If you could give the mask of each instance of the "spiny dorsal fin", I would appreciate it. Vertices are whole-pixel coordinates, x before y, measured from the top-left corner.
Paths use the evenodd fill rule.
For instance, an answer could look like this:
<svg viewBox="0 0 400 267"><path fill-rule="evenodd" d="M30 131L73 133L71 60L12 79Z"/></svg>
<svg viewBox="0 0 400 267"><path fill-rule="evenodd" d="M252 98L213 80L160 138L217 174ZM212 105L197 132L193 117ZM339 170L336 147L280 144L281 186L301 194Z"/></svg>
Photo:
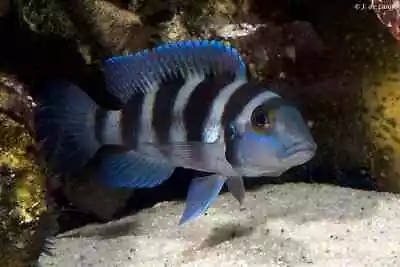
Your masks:
<svg viewBox="0 0 400 267"><path fill-rule="evenodd" d="M246 79L246 68L243 60L236 49L219 41L197 40L186 40L173 42L161 45L149 50L145 50L126 56L118 56L110 58L104 61L103 67L107 89L124 103L134 94L139 93L147 93L157 91L157 85L164 81L172 80L179 76L183 77L187 77L191 75L203 75L225 73L231 73L236 75L240 78Z"/></svg>

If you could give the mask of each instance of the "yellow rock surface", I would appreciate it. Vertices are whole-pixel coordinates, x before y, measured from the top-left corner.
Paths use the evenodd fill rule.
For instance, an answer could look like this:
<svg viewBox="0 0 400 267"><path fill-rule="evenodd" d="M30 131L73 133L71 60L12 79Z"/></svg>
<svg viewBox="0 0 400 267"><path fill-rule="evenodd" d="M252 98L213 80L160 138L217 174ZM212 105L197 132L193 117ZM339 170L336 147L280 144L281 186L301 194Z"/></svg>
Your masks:
<svg viewBox="0 0 400 267"><path fill-rule="evenodd" d="M26 266L30 257L31 249L36 245L32 245L32 238L35 232L35 226L39 217L45 209L44 196L44 179L43 170L33 156L28 152L28 148L34 144L34 140L23 125L15 121L5 114L0 113L0 217L0 265L5 267L10 266L16 267L21 266ZM1 110L6 109L10 97L6 92L4 84L0 84L0 106Z"/></svg>
<svg viewBox="0 0 400 267"><path fill-rule="evenodd" d="M372 153L370 158L370 162L373 172L383 184L383 189L391 191L400 192L400 72L390 72L380 77L379 81L365 86L364 100L367 111L364 116L365 121L369 127L369 133L372 143Z"/></svg>

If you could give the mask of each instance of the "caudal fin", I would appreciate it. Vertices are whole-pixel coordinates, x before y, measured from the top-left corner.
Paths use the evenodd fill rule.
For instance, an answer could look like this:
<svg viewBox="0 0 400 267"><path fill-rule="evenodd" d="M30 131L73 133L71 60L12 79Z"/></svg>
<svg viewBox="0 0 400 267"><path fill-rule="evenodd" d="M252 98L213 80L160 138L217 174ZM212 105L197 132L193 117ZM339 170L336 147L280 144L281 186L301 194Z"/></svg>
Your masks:
<svg viewBox="0 0 400 267"><path fill-rule="evenodd" d="M76 85L63 81L48 83L44 91L39 97L37 109L35 111L35 122L36 138L41 147L41 150L49 166L53 171L60 172L71 172L77 170L87 163L100 147L100 143L97 141L95 131L96 115L96 111L100 109L92 99Z"/></svg>

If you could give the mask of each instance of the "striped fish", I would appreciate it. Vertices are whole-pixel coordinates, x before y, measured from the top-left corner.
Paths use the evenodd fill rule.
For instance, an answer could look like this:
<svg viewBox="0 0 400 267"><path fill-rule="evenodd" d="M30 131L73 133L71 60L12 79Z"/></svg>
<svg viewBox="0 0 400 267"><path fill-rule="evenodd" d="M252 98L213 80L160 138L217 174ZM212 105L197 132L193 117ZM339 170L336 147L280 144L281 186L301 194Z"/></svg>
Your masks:
<svg viewBox="0 0 400 267"><path fill-rule="evenodd" d="M150 188L158 185L170 177L176 167L188 168L204 172L204 176L193 179L189 188L186 205L180 224L202 215L217 197L222 187L226 183L230 192L241 203L244 198L243 176L278 176L291 167L305 163L315 155L316 145L302 117L296 108L287 103L278 95L247 79L246 67L237 50L218 41L178 41L126 56L113 57L104 61L103 67L107 90L119 99L124 106L119 110L107 110L99 106L84 92L74 85L65 81L54 82L39 101L36 117L37 139L44 140L43 151L51 166L57 171L75 171L82 167L104 146L119 147L118 151L104 156L102 161L99 180L112 187Z"/></svg>

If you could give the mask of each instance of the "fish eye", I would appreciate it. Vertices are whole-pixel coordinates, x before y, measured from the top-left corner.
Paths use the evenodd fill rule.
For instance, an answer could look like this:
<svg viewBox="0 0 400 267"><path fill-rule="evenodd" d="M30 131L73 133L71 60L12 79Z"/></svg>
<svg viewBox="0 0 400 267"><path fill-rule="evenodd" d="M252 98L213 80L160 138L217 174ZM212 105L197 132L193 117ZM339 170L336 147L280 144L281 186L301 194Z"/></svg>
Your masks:
<svg viewBox="0 0 400 267"><path fill-rule="evenodd" d="M272 118L271 113L261 108L257 108L252 114L251 119L251 123L253 128L260 131L268 129L272 127Z"/></svg>

